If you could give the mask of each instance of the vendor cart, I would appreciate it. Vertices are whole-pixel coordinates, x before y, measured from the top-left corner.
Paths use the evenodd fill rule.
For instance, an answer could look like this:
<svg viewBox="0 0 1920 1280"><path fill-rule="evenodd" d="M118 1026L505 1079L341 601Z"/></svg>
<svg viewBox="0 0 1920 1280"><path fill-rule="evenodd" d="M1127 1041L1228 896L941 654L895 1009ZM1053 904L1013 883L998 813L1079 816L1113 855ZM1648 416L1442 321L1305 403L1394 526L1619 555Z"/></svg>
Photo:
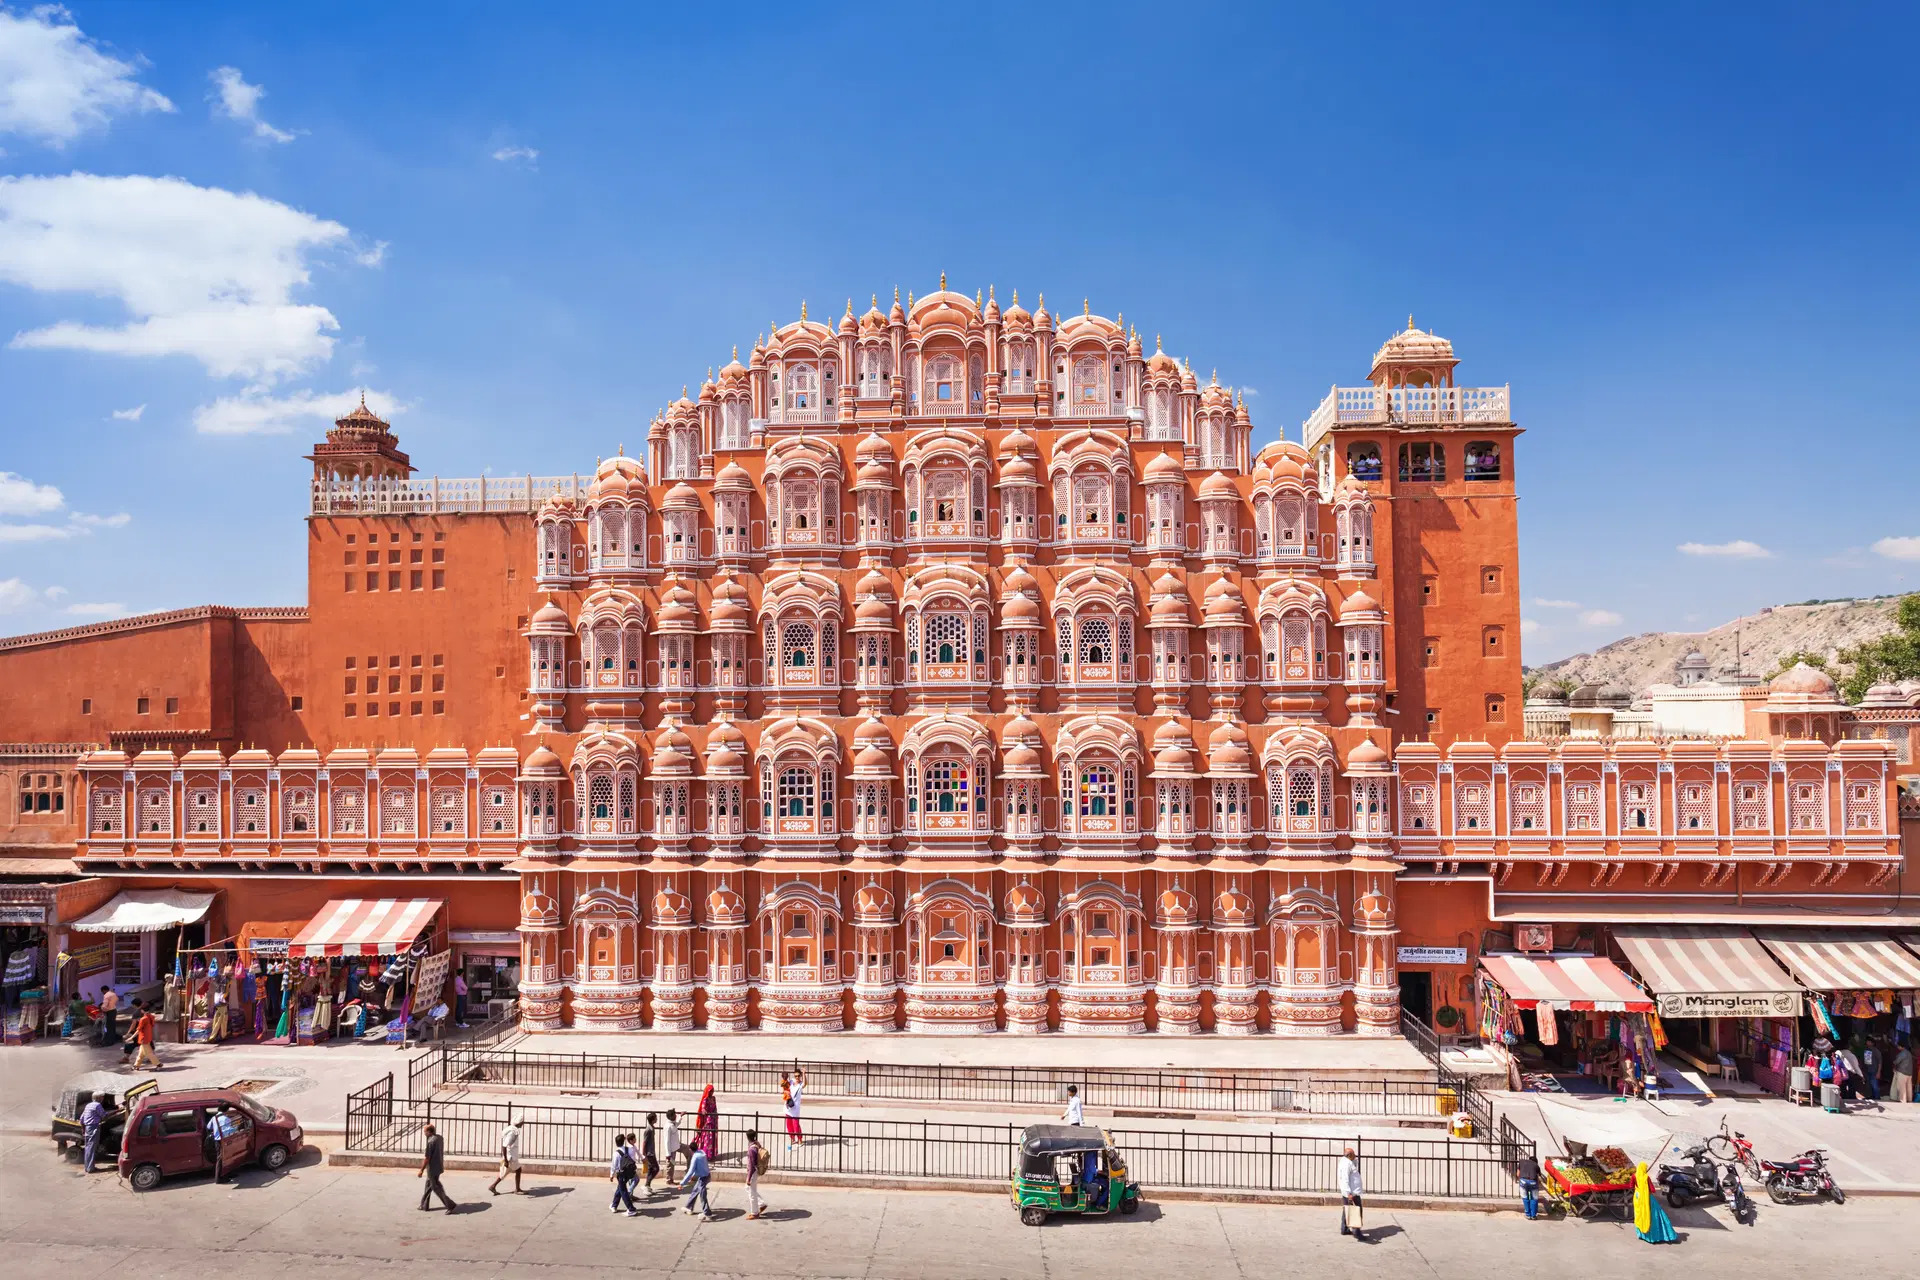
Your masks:
<svg viewBox="0 0 1920 1280"><path fill-rule="evenodd" d="M1570 1215L1586 1218L1597 1218L1610 1211L1624 1218L1631 1217L1635 1182L1635 1166L1618 1149L1603 1149L1590 1156L1572 1157L1548 1157L1542 1160L1541 1190L1550 1206Z"/></svg>

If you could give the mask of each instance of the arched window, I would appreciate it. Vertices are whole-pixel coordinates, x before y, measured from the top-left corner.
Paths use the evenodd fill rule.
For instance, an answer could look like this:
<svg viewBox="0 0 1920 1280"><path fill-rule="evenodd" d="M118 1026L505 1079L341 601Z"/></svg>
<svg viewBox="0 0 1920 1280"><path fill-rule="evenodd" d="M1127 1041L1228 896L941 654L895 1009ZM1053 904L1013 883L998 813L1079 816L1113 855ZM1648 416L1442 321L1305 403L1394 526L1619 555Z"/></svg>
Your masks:
<svg viewBox="0 0 1920 1280"><path fill-rule="evenodd" d="M799 669L811 669L814 665L815 628L809 623L796 622L785 625L782 634L782 666Z"/></svg>
<svg viewBox="0 0 1920 1280"><path fill-rule="evenodd" d="M1179 438L1174 412L1174 392L1170 389L1155 389L1148 394L1148 425L1147 438L1151 440L1174 440Z"/></svg>
<svg viewBox="0 0 1920 1280"><path fill-rule="evenodd" d="M1104 383L1105 360L1097 354L1077 357L1073 363L1071 389L1071 410L1075 415L1092 416L1104 412L1107 398Z"/></svg>
<svg viewBox="0 0 1920 1280"><path fill-rule="evenodd" d="M1500 445L1496 442L1488 441L1472 441L1465 447L1463 462L1463 476L1467 481L1498 481L1502 475Z"/></svg>
<svg viewBox="0 0 1920 1280"><path fill-rule="evenodd" d="M679 427L670 431L666 479L690 479L697 477L697 430L690 427Z"/></svg>
<svg viewBox="0 0 1920 1280"><path fill-rule="evenodd" d="M1447 478L1444 446L1437 443L1409 443L1400 445L1399 456L1399 478L1401 482L1432 483L1444 482Z"/></svg>
<svg viewBox="0 0 1920 1280"><path fill-rule="evenodd" d="M1365 482L1377 482L1383 479L1382 457L1378 445L1371 442L1357 442L1349 445L1347 452L1347 472L1358 480Z"/></svg>
<svg viewBox="0 0 1920 1280"><path fill-rule="evenodd" d="M784 394L786 398L784 419L795 421L809 421L818 418L819 400L819 388L814 368L806 363L789 366ZM775 400L776 405L781 404L777 394Z"/></svg>
<svg viewBox="0 0 1920 1280"><path fill-rule="evenodd" d="M1097 664L1112 663L1111 621L1103 617L1084 618L1080 623L1079 661L1084 664Z"/></svg>
<svg viewBox="0 0 1920 1280"><path fill-rule="evenodd" d="M960 380L960 362L952 356L942 355L926 361L926 386L923 398L923 410L931 414L943 410L951 411L960 408L963 403L963 390Z"/></svg>
<svg viewBox="0 0 1920 1280"><path fill-rule="evenodd" d="M777 807L779 816L784 818L809 819L815 817L817 792L815 771L811 767L790 766L780 771Z"/></svg>
<svg viewBox="0 0 1920 1280"><path fill-rule="evenodd" d="M1025 339L1008 342L1007 349L1007 366L1006 375L1008 392L1015 394L1031 394L1034 390L1034 383L1037 376L1035 365L1033 344Z"/></svg>
<svg viewBox="0 0 1920 1280"><path fill-rule="evenodd" d="M724 449L745 449L749 442L749 405L743 397L727 400L723 407L722 416L722 435L720 447Z"/></svg>

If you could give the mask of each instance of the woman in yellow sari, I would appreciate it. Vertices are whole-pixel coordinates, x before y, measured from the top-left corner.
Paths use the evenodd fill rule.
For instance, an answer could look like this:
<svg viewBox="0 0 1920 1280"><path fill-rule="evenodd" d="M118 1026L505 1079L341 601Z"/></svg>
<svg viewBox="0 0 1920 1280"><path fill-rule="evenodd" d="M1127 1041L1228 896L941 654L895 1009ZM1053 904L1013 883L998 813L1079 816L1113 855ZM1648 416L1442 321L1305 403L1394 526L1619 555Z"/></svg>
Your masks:
<svg viewBox="0 0 1920 1280"><path fill-rule="evenodd" d="M1636 1165L1633 1204L1635 1226L1640 1238L1646 1242L1656 1244L1677 1242L1678 1237L1664 1208L1653 1193L1647 1164L1643 1162Z"/></svg>

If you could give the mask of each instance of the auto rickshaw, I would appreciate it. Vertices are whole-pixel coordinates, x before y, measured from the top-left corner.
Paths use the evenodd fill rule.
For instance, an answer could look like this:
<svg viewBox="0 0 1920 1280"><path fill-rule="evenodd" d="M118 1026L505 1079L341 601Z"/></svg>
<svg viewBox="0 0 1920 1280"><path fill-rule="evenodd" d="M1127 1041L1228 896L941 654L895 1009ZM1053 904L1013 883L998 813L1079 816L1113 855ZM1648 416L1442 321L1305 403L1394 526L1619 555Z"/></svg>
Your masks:
<svg viewBox="0 0 1920 1280"><path fill-rule="evenodd" d="M122 1088L126 1076L114 1072L96 1071L86 1073L64 1085L52 1111L50 1130L57 1150L64 1153L69 1145L78 1146L84 1144L84 1129L80 1115L96 1095L110 1096L115 1100L102 1124L98 1155L104 1164L110 1164L120 1151L126 1119L139 1099L157 1089L158 1081L150 1079Z"/></svg>
<svg viewBox="0 0 1920 1280"><path fill-rule="evenodd" d="M1054 1213L1089 1214L1136 1213L1140 1205L1140 1186L1129 1178L1123 1158L1103 1130L1093 1126L1042 1124L1025 1129L1011 1185L1011 1197L1024 1225L1039 1226Z"/></svg>

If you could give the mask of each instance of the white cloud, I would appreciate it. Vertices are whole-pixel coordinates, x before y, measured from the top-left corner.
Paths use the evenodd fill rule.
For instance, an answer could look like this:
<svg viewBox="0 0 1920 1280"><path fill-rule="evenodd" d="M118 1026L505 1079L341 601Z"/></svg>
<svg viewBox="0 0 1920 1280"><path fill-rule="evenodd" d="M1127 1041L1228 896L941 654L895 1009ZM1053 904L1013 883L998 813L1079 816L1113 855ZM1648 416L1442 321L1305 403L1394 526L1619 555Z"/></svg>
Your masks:
<svg viewBox="0 0 1920 1280"><path fill-rule="evenodd" d="M1532 602L1535 606L1556 609L1578 609L1582 606L1576 601L1541 598L1534 598Z"/></svg>
<svg viewBox="0 0 1920 1280"><path fill-rule="evenodd" d="M324 395L305 390L282 397L272 396L255 387L238 396L222 397L195 410L194 425L200 433L217 435L284 434L298 429L313 430L328 425L358 405L361 392L343 391ZM367 406L388 421L405 409L389 393L366 391Z"/></svg>
<svg viewBox="0 0 1920 1280"><path fill-rule="evenodd" d="M41 595L18 577L0 580L0 614L19 612L32 607L40 602Z"/></svg>
<svg viewBox="0 0 1920 1280"><path fill-rule="evenodd" d="M389 245L389 241L381 240L375 242L370 248L358 251L354 255L355 262L359 265L371 268L382 266Z"/></svg>
<svg viewBox="0 0 1920 1280"><path fill-rule="evenodd" d="M17 473L0 471L0 514L9 516L40 515L56 512L63 508L66 499L56 486L38 484Z"/></svg>
<svg viewBox="0 0 1920 1280"><path fill-rule="evenodd" d="M88 294L118 300L132 318L120 327L66 321L14 335L11 346L151 356L184 355L199 360L213 376L271 380L305 371L331 357L339 322L324 306L294 303L294 291L310 282L312 259L326 250L352 248L348 228L254 194L199 187L178 178L74 174L48 177L0 177L0 280L38 291Z"/></svg>
<svg viewBox="0 0 1920 1280"><path fill-rule="evenodd" d="M147 405L143 403L130 409L114 410L110 413L112 420L118 421L137 422L141 420Z"/></svg>
<svg viewBox="0 0 1920 1280"><path fill-rule="evenodd" d="M1536 634L1541 629L1541 625L1537 620L1529 618L1523 618L1520 625L1520 631L1523 636Z"/></svg>
<svg viewBox="0 0 1920 1280"><path fill-rule="evenodd" d="M491 157L499 162L523 161L533 166L537 161L540 153L537 149L525 146L514 145L501 147L491 152Z"/></svg>
<svg viewBox="0 0 1920 1280"><path fill-rule="evenodd" d="M1883 558L1906 561L1920 561L1920 536L1902 536L1898 537L1883 537L1872 544L1872 550Z"/></svg>
<svg viewBox="0 0 1920 1280"><path fill-rule="evenodd" d="M12 524L0 523L0 543L16 543L61 540L73 537L77 531L73 528L43 524Z"/></svg>
<svg viewBox="0 0 1920 1280"><path fill-rule="evenodd" d="M294 139L294 134L274 127L259 116L258 107L266 92L262 86L247 83L238 68L224 65L210 73L218 94L213 99L215 113L251 126L254 137L278 143L287 143Z"/></svg>
<svg viewBox="0 0 1920 1280"><path fill-rule="evenodd" d="M127 605L117 602L96 602L94 603L77 603L65 607L63 612L71 616L89 618L113 618L123 616L128 612Z"/></svg>
<svg viewBox="0 0 1920 1280"><path fill-rule="evenodd" d="M130 514L123 512L105 516L74 512L70 518L72 524L83 529L106 528L118 528L127 525L131 519Z"/></svg>
<svg viewBox="0 0 1920 1280"><path fill-rule="evenodd" d="M14 133L60 147L91 130L103 128L117 115L155 111L172 112L173 104L163 95L136 82L137 66L106 54L76 26L66 9L49 3L20 14L0 7L0 133Z"/></svg>
<svg viewBox="0 0 1920 1280"><path fill-rule="evenodd" d="M1771 558L1773 553L1756 543L1742 539L1719 544L1709 544L1690 542L1679 544L1677 548L1683 554L1699 557L1713 557L1743 559Z"/></svg>
<svg viewBox="0 0 1920 1280"><path fill-rule="evenodd" d="M1582 624L1588 626L1616 626L1623 622L1622 615L1613 611L1602 609L1596 609L1583 612L1579 619Z"/></svg>

